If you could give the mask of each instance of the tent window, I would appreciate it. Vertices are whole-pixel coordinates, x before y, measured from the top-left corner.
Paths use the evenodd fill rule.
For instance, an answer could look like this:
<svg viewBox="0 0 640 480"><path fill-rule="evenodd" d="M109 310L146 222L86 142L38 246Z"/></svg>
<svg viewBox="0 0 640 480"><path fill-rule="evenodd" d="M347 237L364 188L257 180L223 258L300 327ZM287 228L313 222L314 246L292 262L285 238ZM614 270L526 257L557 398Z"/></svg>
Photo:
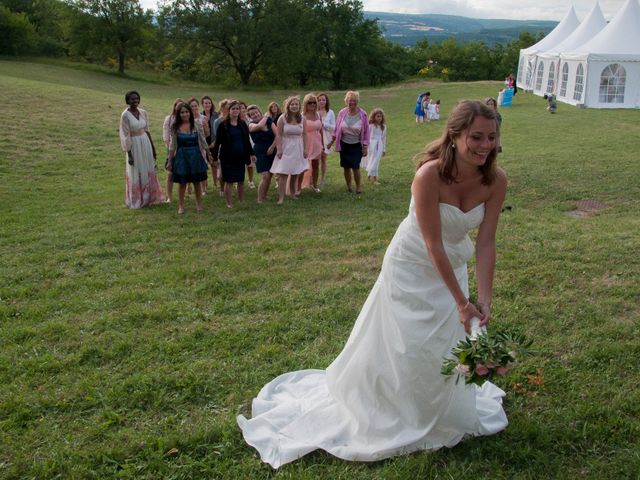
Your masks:
<svg viewBox="0 0 640 480"><path fill-rule="evenodd" d="M555 65L553 61L550 66L548 80L547 86L546 93L551 94L553 93L554 86L555 80Z"/></svg>
<svg viewBox="0 0 640 480"><path fill-rule="evenodd" d="M583 91L584 87L584 69L582 64L579 64L577 69L576 76L573 99L579 102L582 100Z"/></svg>
<svg viewBox="0 0 640 480"><path fill-rule="evenodd" d="M542 84L544 72L544 64L541 60L538 65L537 75L535 89L536 91L540 91L542 87Z"/></svg>
<svg viewBox="0 0 640 480"><path fill-rule="evenodd" d="M561 85L559 95L561 97L565 97L566 95L567 86L568 80L568 72L569 70L568 63L565 62L562 68L562 72Z"/></svg>
<svg viewBox="0 0 640 480"><path fill-rule="evenodd" d="M600 103L624 103L624 94L626 79L626 72L623 66L619 64L610 64L602 72L600 80L599 97Z"/></svg>
<svg viewBox="0 0 640 480"><path fill-rule="evenodd" d="M524 83L522 81L524 62L524 57L521 57L519 61L518 71L517 80L519 84L520 84Z"/></svg>
<svg viewBox="0 0 640 480"><path fill-rule="evenodd" d="M527 88L531 88L532 82L532 75L534 68L534 64L531 59L527 59L526 77L526 81L525 84Z"/></svg>

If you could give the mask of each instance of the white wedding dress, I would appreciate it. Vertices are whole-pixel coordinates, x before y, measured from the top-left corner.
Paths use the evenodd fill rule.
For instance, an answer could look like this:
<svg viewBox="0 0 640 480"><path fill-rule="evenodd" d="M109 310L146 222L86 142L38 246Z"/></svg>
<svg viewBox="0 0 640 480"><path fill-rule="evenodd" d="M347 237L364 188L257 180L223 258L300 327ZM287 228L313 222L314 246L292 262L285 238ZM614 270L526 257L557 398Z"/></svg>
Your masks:
<svg viewBox="0 0 640 480"><path fill-rule="evenodd" d="M344 349L326 370L302 370L281 375L263 387L252 403L252 418L236 417L246 442L257 449L263 461L277 468L316 449L322 449L339 458L357 461L373 461L408 452L454 446L467 435L489 435L504 429L508 422L502 407L503 391L488 381L481 388L441 375L442 360L465 334L459 319L455 301L431 261L418 226L412 199L409 213L399 227L385 254L381 272L360 313ZM481 225L484 215L484 203L466 213L449 204L440 203L442 237L446 251L463 291L468 294L467 262L475 250L467 232Z"/></svg>

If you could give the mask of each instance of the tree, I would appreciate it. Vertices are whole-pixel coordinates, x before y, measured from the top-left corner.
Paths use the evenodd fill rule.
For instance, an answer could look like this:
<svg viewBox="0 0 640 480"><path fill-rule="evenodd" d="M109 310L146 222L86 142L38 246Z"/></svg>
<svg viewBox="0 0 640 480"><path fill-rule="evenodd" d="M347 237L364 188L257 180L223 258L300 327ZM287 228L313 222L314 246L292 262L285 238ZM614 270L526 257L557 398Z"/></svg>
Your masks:
<svg viewBox="0 0 640 480"><path fill-rule="evenodd" d="M151 27L151 12L144 12L138 0L75 0L70 4L76 8L77 14L72 23L72 39L77 52L86 52L92 49L101 50L112 50L117 56L119 73L124 74L126 61L133 51L144 43L146 30Z"/></svg>
<svg viewBox="0 0 640 480"><path fill-rule="evenodd" d="M347 85L367 84L367 73L370 62L377 53L376 45L381 33L376 20L366 20L363 15L362 4L359 0L323 0L312 2L320 25L319 40L317 47L323 68L327 69L331 77L332 88L340 89Z"/></svg>
<svg viewBox="0 0 640 480"><path fill-rule="evenodd" d="M3 5L0 5L0 30L4 39L0 43L0 54L5 55L15 55L23 53L29 53L31 49L35 46L37 37L34 27L29 21L25 14L21 13L13 12Z"/></svg>
<svg viewBox="0 0 640 480"><path fill-rule="evenodd" d="M247 86L256 70L261 66L267 45L270 41L266 18L266 4L268 0L177 0L164 15L172 15L174 19L174 37L179 41L189 40L190 45L198 45L202 48L211 48L224 54L240 78L242 84Z"/></svg>

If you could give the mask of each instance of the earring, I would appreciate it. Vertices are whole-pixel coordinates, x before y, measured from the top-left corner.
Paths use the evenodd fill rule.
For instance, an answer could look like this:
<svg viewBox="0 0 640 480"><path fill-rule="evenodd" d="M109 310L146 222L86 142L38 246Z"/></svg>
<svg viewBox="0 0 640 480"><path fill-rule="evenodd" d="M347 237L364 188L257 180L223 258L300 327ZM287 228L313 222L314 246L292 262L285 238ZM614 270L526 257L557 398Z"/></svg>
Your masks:
<svg viewBox="0 0 640 480"><path fill-rule="evenodd" d="M454 149L456 148L456 146L452 141L451 146L451 148Z"/></svg>

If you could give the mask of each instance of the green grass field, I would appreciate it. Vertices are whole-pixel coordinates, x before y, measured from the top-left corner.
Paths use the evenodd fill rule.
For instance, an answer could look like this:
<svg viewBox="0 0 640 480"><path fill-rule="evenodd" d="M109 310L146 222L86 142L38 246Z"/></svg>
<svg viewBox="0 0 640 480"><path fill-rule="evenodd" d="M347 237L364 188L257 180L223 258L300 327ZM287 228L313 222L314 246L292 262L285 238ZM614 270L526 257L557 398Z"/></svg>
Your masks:
<svg viewBox="0 0 640 480"><path fill-rule="evenodd" d="M336 154L330 157L328 185L320 195L309 193L278 208L272 192L269 202L258 206L252 189L245 204L228 211L216 192L204 197L204 213L196 214L191 196L184 217L176 215L176 203L136 211L124 208L124 156L120 149L117 128L126 90L139 89L157 146L161 145L161 123L176 96L238 97L265 107L269 100L282 101L290 92L222 91L192 84L154 84L53 65L0 60L0 89L5 107L0 134L0 478L11 479L218 479L411 479L415 478L558 479L640 479L640 214L640 110L581 110L560 103L557 116L546 113L543 98L518 93L513 107L503 109L503 153L499 159L511 182L499 230L494 305L495 323L518 324L535 342L537 353L498 384L507 391L506 408L511 426L496 436L470 439L452 449L402 456L371 464L343 462L319 451L276 471L261 463L255 451L244 443L234 416L249 413L251 399L272 377L291 370L326 367L343 346L359 310L377 276L386 247L408 207L416 154L442 131L444 121L417 127L412 114L416 95L426 88L442 101L444 118L457 99L496 96L499 82L414 84L360 92L363 108L383 107L388 117L388 146L380 168L381 187L366 186L360 199L346 193ZM581 199L596 199L609 207L581 220L567 215ZM341 108L343 92L331 92L332 108Z"/></svg>

